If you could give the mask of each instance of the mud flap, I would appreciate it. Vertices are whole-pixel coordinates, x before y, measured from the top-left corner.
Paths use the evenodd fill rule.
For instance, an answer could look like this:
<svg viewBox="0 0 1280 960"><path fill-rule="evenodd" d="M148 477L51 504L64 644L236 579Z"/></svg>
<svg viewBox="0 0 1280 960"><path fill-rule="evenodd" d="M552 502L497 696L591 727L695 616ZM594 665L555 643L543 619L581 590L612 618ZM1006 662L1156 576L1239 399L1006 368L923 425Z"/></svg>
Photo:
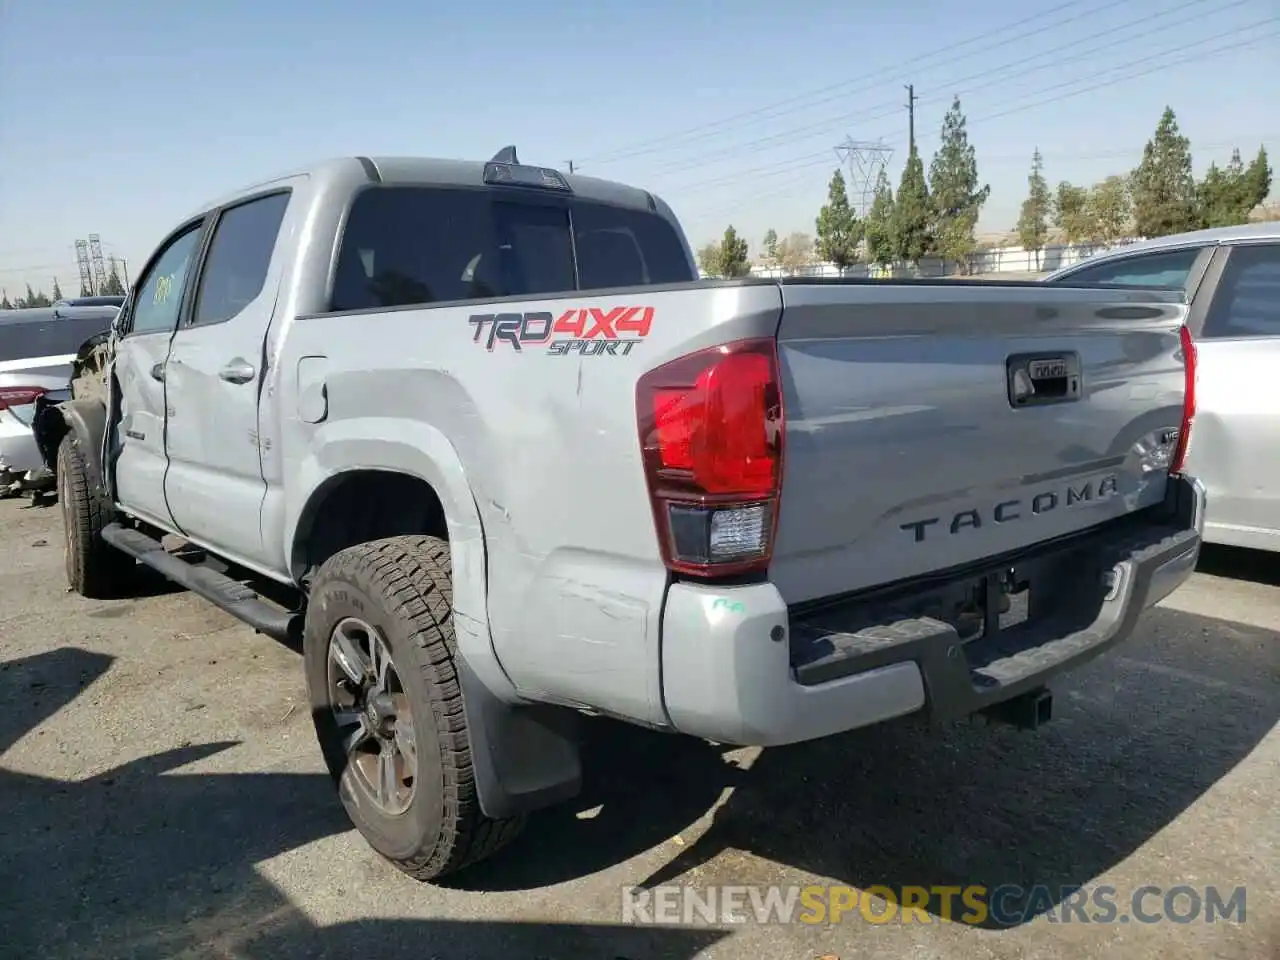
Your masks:
<svg viewBox="0 0 1280 960"><path fill-rule="evenodd" d="M506 819L572 799L581 789L582 776L578 737L578 714L567 708L544 705L515 706L499 699L479 679L461 656L455 662L461 684L477 793L482 812L491 819Z"/></svg>

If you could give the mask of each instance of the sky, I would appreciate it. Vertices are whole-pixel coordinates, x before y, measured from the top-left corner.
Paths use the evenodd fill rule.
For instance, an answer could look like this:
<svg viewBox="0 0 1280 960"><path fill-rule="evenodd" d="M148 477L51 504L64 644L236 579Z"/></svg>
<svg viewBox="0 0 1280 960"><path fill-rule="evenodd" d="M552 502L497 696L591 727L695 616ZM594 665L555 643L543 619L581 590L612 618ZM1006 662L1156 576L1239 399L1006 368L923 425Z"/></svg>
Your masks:
<svg viewBox="0 0 1280 960"><path fill-rule="evenodd" d="M943 114L957 94L966 114L981 178L992 187L978 231L997 234L1014 226L1033 151L1040 148L1048 180L1089 183L1132 168L1167 104L1191 142L1197 174L1239 146L1247 161L1262 144L1280 165L1280 0L1031 0L1013 5L989 0L908 0L896 3L652 0L642 4L579 0L500 4L302 0L192 2L0 0L0 286L14 296L28 283L48 291L55 275L68 294L78 286L74 241L99 233L106 256L123 257L135 272L167 231L210 199L329 156L420 155L483 160L514 143L523 162L560 167L649 189L671 204L695 247L720 236L730 222L757 250L766 231L811 233L842 143L850 138L890 148L886 165L895 186L908 151L907 83L915 86L917 143L927 165L936 147Z"/></svg>

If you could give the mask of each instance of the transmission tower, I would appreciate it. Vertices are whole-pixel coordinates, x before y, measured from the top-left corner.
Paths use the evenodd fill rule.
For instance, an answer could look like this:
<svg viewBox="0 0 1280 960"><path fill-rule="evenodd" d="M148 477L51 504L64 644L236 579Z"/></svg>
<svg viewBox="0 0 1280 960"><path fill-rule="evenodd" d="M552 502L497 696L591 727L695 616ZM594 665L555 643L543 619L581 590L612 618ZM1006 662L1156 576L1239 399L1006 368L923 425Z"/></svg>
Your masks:
<svg viewBox="0 0 1280 960"><path fill-rule="evenodd" d="M885 170L894 149L880 141L857 141L848 138L835 148L838 157L849 169L848 195L855 212L861 219L866 216L873 202L876 186L880 172Z"/></svg>
<svg viewBox="0 0 1280 960"><path fill-rule="evenodd" d="M95 291L88 244L85 240L75 240L76 255L79 271L81 293L89 295L93 295Z"/></svg>
<svg viewBox="0 0 1280 960"><path fill-rule="evenodd" d="M88 242L95 281L95 289L100 292L106 288L107 278L99 234L89 234Z"/></svg>

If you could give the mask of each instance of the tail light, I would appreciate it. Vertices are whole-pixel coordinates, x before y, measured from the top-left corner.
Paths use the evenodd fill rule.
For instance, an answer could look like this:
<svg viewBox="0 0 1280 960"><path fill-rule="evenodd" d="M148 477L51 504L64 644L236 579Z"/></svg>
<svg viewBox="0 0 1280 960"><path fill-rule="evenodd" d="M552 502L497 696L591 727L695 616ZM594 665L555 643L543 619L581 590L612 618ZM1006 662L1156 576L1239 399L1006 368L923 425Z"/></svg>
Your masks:
<svg viewBox="0 0 1280 960"><path fill-rule="evenodd" d="M34 403L37 398L47 392L46 388L33 386L0 386L0 410Z"/></svg>
<svg viewBox="0 0 1280 960"><path fill-rule="evenodd" d="M645 472L664 562L671 571L694 576L720 576L764 570L770 561L777 519L782 472L784 419L775 340L753 339L717 346L676 359L641 376L637 389L637 413Z"/></svg>
<svg viewBox="0 0 1280 960"><path fill-rule="evenodd" d="M1184 361L1184 399L1182 419L1174 452L1170 467L1170 473L1176 475L1183 471L1190 444L1191 433L1196 407L1197 350L1188 327L1184 325L1180 330L1180 340Z"/></svg>

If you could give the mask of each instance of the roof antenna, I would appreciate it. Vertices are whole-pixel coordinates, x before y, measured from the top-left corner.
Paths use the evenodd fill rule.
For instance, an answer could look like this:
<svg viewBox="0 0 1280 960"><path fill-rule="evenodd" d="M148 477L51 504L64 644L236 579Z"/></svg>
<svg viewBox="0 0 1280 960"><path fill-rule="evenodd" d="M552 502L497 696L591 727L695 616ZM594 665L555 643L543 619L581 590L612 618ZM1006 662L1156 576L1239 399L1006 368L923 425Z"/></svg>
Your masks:
<svg viewBox="0 0 1280 960"><path fill-rule="evenodd" d="M500 163L514 165L519 165L515 145L510 145L503 148L494 156L490 162Z"/></svg>

